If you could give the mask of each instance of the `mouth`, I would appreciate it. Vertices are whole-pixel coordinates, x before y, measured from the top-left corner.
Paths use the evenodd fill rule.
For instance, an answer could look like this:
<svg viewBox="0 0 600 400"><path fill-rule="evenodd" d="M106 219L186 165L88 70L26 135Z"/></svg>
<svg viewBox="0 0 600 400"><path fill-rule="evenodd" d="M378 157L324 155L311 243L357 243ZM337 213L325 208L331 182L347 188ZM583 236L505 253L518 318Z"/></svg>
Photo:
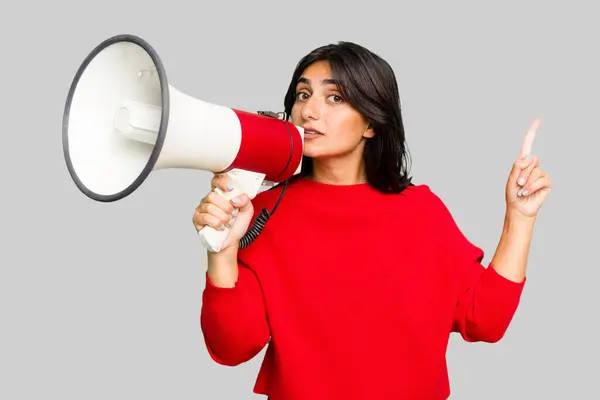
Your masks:
<svg viewBox="0 0 600 400"><path fill-rule="evenodd" d="M305 127L304 132L304 136L310 138L320 136L321 136L324 134L319 131L312 129L306 129Z"/></svg>

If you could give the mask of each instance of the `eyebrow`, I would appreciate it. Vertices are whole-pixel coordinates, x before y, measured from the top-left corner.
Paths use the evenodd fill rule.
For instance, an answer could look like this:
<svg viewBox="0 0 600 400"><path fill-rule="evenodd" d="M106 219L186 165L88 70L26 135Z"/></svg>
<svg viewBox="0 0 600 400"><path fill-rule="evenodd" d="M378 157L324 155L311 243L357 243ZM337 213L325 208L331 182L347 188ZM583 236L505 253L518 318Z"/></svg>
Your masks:
<svg viewBox="0 0 600 400"><path fill-rule="evenodd" d="M334 79L325 79L320 83L323 85L338 85L338 81ZM298 84L301 83L309 84L310 86L310 80L306 79L308 78L300 77L298 80Z"/></svg>

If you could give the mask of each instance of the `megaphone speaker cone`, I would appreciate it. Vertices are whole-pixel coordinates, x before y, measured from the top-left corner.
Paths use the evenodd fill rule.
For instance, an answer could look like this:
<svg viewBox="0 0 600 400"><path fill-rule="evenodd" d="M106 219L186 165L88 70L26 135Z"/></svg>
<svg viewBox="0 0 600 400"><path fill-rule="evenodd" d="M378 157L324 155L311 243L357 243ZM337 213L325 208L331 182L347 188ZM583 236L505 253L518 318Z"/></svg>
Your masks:
<svg viewBox="0 0 600 400"><path fill-rule="evenodd" d="M152 171L160 155L168 127L170 107L170 93L165 69L156 51L144 40L134 35L125 34L115 36L102 42L89 53L77 71L69 91L64 112L62 134L64 155L68 170L77 187L90 198L99 201L115 201L127 196L139 187ZM116 128L124 100L139 101L158 110L158 128L151 141L131 140Z"/></svg>

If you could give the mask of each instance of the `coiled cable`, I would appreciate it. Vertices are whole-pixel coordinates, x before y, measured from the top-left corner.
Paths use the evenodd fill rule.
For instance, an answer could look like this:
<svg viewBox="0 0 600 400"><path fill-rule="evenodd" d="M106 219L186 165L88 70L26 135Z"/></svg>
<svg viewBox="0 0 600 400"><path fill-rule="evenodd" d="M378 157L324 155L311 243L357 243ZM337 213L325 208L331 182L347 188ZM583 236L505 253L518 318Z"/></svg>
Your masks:
<svg viewBox="0 0 600 400"><path fill-rule="evenodd" d="M259 214L256 218L251 226L240 240L239 243L239 248L242 249L246 248L249 245L256 239L263 230L266 224L270 218L274 213L281 200L286 189L287 189L288 182L287 179L284 183L284 186L278 200L272 210L269 212L267 208L262 208Z"/></svg>

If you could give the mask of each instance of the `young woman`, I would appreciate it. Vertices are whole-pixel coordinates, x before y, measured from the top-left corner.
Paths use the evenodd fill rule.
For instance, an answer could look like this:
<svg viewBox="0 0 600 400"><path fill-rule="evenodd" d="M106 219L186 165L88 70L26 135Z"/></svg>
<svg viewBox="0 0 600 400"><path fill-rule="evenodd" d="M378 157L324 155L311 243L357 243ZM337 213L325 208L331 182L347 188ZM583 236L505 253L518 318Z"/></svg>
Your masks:
<svg viewBox="0 0 600 400"><path fill-rule="evenodd" d="M425 185L413 185L407 171L408 160L396 78L388 63L368 50L351 42L318 47L299 62L285 98L285 109L293 123L305 129L304 169L299 177L292 179L276 212L256 240L242 250L238 243L261 208L271 209L280 195L281 185L261 193L251 201L243 195L228 201L213 191L200 201L192 219L197 230L207 225L217 228L227 223L232 228L222 251L208 254L208 267L201 314L201 326L208 351L216 362L233 367L251 359L268 346L253 392L267 395L271 400L446 399L450 392L445 356L450 332L457 332L467 341L497 342L503 337L516 310L525 281L527 257L537 212L551 189L550 179L539 167L538 159L530 154L537 121L530 127L506 184L506 213L498 247L487 269L482 263L483 251L465 239L442 200ZM225 176L214 176L212 187L230 190Z"/></svg>

